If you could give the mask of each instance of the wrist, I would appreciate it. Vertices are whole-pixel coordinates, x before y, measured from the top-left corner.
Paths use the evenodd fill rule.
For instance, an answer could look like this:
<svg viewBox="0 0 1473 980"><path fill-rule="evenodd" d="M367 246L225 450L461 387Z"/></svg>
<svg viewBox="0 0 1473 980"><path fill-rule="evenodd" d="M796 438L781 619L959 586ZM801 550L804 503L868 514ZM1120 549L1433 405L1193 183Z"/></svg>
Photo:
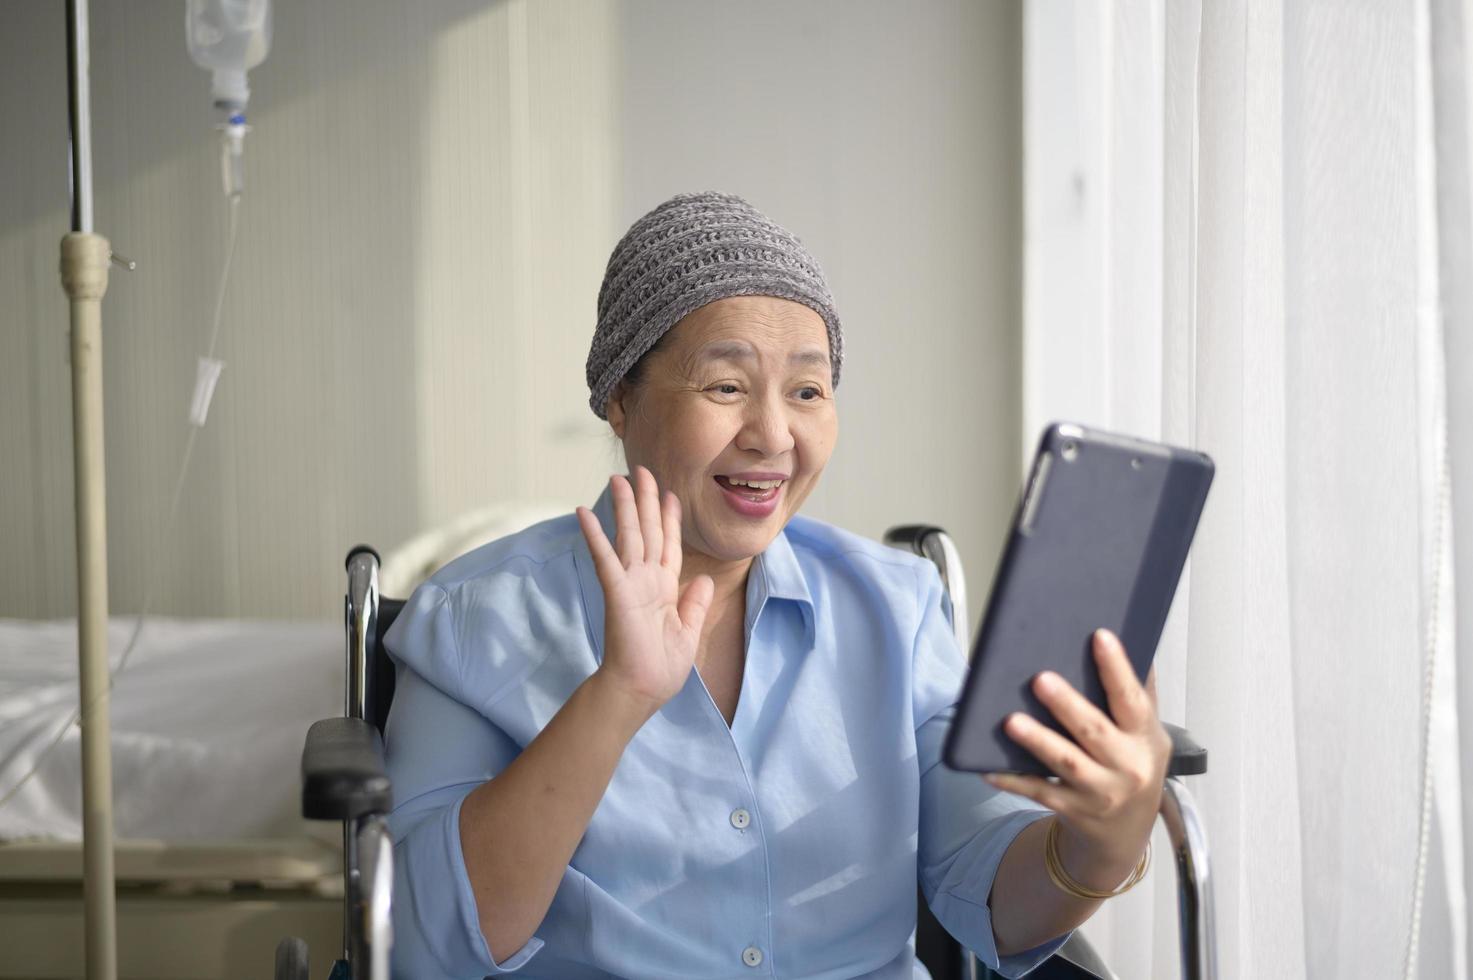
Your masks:
<svg viewBox="0 0 1473 980"><path fill-rule="evenodd" d="M1112 840L1104 841L1079 832L1055 815L1054 820L1059 823L1057 847L1057 855L1069 877L1088 888L1100 891L1112 891L1128 878L1137 867L1148 844L1148 838L1135 846L1131 843Z"/></svg>
<svg viewBox="0 0 1473 980"><path fill-rule="evenodd" d="M630 739L662 706L655 699L633 692L600 667L580 685L586 692L590 702L600 715L614 724Z"/></svg>

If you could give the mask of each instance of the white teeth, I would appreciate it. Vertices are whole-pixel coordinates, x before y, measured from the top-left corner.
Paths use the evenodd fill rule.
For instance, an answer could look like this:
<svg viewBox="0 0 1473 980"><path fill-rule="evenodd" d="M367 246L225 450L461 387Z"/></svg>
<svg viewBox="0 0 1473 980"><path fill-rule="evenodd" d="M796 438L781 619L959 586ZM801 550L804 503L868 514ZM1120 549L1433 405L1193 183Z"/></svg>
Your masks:
<svg viewBox="0 0 1473 980"><path fill-rule="evenodd" d="M727 481L733 485L765 490L775 488L781 485L785 481L781 480L757 481L747 481L729 477Z"/></svg>

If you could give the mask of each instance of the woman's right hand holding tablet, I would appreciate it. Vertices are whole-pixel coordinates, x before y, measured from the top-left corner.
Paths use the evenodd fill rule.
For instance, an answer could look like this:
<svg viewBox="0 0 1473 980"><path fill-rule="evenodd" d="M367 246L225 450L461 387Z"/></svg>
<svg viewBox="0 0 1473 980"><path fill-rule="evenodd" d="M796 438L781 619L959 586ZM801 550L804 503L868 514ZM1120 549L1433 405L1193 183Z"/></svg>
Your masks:
<svg viewBox="0 0 1473 980"><path fill-rule="evenodd" d="M603 591L605 604L603 658L596 674L652 714L684 687L694 664L702 629L715 590L710 576L700 575L681 588L681 509L678 497L667 491L662 496L649 469L636 465L632 482L621 475L610 478L617 541L611 545L596 516L586 507L576 509L580 527L588 543Z"/></svg>

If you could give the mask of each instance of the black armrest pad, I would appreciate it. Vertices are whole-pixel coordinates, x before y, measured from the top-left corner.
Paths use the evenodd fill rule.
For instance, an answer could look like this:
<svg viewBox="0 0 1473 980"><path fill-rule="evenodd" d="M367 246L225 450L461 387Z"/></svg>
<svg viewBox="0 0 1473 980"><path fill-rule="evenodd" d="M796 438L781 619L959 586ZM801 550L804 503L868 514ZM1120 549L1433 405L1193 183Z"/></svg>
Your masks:
<svg viewBox="0 0 1473 980"><path fill-rule="evenodd" d="M1167 723L1163 725L1172 739L1172 753L1167 774L1169 776L1193 775L1204 774L1207 770L1207 750L1193 739L1189 732L1179 726Z"/></svg>
<svg viewBox="0 0 1473 980"><path fill-rule="evenodd" d="M385 770L382 740L376 728L361 719L341 717L318 721L309 729L302 757L302 812L307 819L348 820L370 813L387 813L392 805L391 786Z"/></svg>

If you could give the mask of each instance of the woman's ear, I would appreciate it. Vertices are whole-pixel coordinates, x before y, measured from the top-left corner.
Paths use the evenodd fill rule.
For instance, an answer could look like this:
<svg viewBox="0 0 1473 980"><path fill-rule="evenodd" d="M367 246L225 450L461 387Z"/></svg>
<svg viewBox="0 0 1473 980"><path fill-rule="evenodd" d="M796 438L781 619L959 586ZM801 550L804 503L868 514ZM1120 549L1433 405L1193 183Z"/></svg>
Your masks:
<svg viewBox="0 0 1473 980"><path fill-rule="evenodd" d="M613 432L620 440L624 439L628 415L626 401L629 393L622 380L615 385L606 407L606 416Z"/></svg>

